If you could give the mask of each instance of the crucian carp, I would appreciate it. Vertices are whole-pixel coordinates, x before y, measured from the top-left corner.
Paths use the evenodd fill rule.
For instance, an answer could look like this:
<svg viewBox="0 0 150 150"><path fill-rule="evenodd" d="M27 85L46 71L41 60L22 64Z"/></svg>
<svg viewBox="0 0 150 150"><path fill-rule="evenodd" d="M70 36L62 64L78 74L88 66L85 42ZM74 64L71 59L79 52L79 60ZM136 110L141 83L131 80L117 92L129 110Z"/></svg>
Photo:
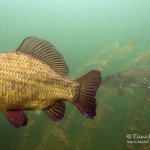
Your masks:
<svg viewBox="0 0 150 150"><path fill-rule="evenodd" d="M97 70L93 70L89 72L81 77L77 79L69 79L65 76L68 74L69 70L62 56L55 48L50 42L34 37L28 37L23 40L21 44L16 50L3 53L0 53L0 111L4 112L10 124L17 128L27 125L28 119L26 115L23 110L41 110L53 121L57 121L61 120L64 116L65 110L65 101L71 102L73 104L78 108L81 113L89 119L93 119L96 114L96 100L95 98L98 87L99 88L101 81L101 72Z"/></svg>

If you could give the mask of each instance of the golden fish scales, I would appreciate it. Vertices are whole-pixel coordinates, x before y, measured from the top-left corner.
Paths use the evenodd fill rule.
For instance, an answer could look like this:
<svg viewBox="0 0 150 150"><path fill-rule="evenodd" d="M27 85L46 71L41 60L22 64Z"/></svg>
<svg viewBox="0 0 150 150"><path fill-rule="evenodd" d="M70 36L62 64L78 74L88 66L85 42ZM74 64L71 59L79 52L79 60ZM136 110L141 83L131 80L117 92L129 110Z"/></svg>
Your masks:
<svg viewBox="0 0 150 150"><path fill-rule="evenodd" d="M14 104L12 108L13 109L42 109L50 105L54 104L55 100L58 99L64 99L72 101L76 93L75 92L79 85L79 83L69 79L63 78L57 73L51 69L48 65L42 63L38 60L25 55L18 52L10 52L12 53L8 53L1 55L0 56L0 67L4 69L0 69L0 100L2 100L6 102L0 104L0 110L4 111L8 109L7 108L11 109L10 105ZM53 80L54 81L50 83L49 79ZM19 105L18 104L15 106L16 100Z"/></svg>

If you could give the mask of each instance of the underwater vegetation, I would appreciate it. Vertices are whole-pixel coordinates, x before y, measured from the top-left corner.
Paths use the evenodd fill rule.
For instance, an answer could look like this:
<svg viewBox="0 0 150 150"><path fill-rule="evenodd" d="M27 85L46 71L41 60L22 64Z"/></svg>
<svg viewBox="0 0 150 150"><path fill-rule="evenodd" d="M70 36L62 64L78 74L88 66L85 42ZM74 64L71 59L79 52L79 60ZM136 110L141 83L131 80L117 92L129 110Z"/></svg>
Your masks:
<svg viewBox="0 0 150 150"><path fill-rule="evenodd" d="M96 96L97 102L97 113L96 117L92 120L85 119L75 107L67 103L66 106L68 108L65 113L65 117L61 121L57 122L53 122L49 120L45 117L43 113L39 112L31 112L33 111L26 112L30 121L27 127L22 128L17 131L18 135L18 139L16 145L16 149L21 150L31 149L34 150L45 150L49 149L62 150L82 150L101 149L130 150L145 150L150 149L149 144L128 144L126 135L129 134L135 134L133 133L144 135L149 134L150 130L149 116L150 112L150 108L149 104L150 98L150 93L148 88L134 88L130 87L124 89L123 95L119 96L118 93L118 88L109 86L102 85L99 89ZM130 43L125 45L120 45L119 43L115 43L115 44L99 50L98 53L82 66L73 74L72 78L77 78L82 75L86 72L92 69L98 69L102 71L103 79L107 76L128 68L150 66L150 50L141 50L140 52L136 50L136 46Z"/></svg>

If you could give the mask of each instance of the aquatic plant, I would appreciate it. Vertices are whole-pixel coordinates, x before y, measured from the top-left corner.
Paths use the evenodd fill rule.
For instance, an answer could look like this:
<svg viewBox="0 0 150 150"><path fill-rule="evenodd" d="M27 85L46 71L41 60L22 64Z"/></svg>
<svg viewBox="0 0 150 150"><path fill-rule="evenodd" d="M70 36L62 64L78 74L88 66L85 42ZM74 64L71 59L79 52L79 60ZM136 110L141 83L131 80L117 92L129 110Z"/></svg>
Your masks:
<svg viewBox="0 0 150 150"><path fill-rule="evenodd" d="M149 66L150 62L149 55L150 57L150 50L146 50L146 51L143 52L143 51L135 56L132 60L125 65L124 69L125 69L131 66L139 66L137 67L144 66Z"/></svg>
<svg viewBox="0 0 150 150"><path fill-rule="evenodd" d="M138 112L134 120L133 121L133 122L130 127L131 130L136 130L137 125L140 120L140 119L146 108L147 104L149 101L149 97L150 93L148 88L147 91L147 93L143 100L139 110L138 111Z"/></svg>
<svg viewBox="0 0 150 150"><path fill-rule="evenodd" d="M103 71L103 70L107 68L105 67L110 67L110 66L109 62L110 63L117 59L117 60L121 59L126 56L125 55L133 50L134 50L134 45L130 43L131 44L124 45L126 46L121 47L119 43L116 43L112 46L110 46L102 49L98 51L94 57L77 70L78 71L74 73L74 77L78 76L80 74L88 68L92 68L92 67L96 66L96 68Z"/></svg>

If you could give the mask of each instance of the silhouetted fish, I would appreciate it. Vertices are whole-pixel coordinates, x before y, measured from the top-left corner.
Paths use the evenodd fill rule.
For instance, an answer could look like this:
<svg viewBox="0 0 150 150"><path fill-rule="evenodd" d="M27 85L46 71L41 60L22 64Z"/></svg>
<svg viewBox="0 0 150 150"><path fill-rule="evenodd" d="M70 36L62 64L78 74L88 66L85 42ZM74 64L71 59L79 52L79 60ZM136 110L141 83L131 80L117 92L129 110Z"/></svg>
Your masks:
<svg viewBox="0 0 150 150"><path fill-rule="evenodd" d="M102 80L102 84L106 85L115 86L129 87L146 88L150 85L150 67L138 67L140 68L135 68L127 69L122 71L106 77L106 78Z"/></svg>
<svg viewBox="0 0 150 150"><path fill-rule="evenodd" d="M126 69L124 70L109 76L107 76L103 81L102 79L102 84L105 85L112 86L120 88L125 87L144 88L146 88L150 87L150 67L140 67L138 68L134 68Z"/></svg>
<svg viewBox="0 0 150 150"><path fill-rule="evenodd" d="M48 117L53 121L57 121L63 118L65 110L65 105L64 101L68 101L74 104L87 118L92 119L96 114L96 102L95 98L96 92L100 85L101 79L101 75L100 71L93 70L89 72L80 78L75 80L69 79L64 77L68 72L68 68L63 59L60 53L57 52L52 44L47 41L34 37L26 37L23 41L17 50L5 53L0 53L0 110L5 112L6 116L9 121L14 127L18 128L27 124L28 120L26 114L21 110L33 110L38 109L43 110Z"/></svg>

